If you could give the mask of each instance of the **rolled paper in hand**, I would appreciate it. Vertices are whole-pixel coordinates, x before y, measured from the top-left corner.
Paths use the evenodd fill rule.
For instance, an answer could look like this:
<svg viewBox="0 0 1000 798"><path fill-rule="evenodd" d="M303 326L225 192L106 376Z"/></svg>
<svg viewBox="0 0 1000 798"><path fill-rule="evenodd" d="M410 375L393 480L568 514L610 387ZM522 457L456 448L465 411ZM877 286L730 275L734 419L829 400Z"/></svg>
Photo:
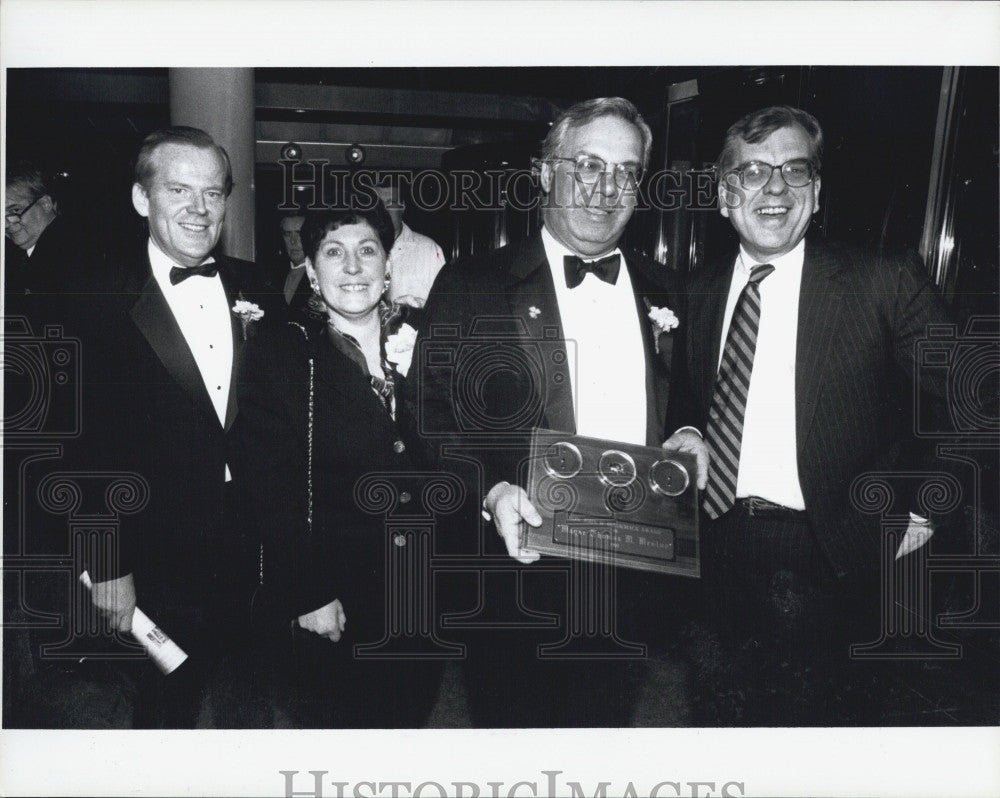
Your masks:
<svg viewBox="0 0 1000 798"><path fill-rule="evenodd" d="M164 675L168 675L178 668L187 658L187 654L154 623L142 610L136 607L133 612L131 634L135 639L146 651L151 660ZM92 582L87 571L83 571L79 578L82 584L92 590Z"/></svg>

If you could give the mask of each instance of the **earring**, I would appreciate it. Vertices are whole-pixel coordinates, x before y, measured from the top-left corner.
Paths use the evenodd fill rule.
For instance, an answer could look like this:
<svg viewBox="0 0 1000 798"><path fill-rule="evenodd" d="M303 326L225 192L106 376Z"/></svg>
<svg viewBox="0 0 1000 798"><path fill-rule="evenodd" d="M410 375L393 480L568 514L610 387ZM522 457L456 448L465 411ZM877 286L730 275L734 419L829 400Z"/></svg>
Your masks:
<svg viewBox="0 0 1000 798"><path fill-rule="evenodd" d="M389 271L386 271L384 278L384 292L388 291L390 287L390 281L391 275Z"/></svg>
<svg viewBox="0 0 1000 798"><path fill-rule="evenodd" d="M310 280L310 286L312 291L316 296L320 296L320 287L317 280L313 279L314 280Z"/></svg>

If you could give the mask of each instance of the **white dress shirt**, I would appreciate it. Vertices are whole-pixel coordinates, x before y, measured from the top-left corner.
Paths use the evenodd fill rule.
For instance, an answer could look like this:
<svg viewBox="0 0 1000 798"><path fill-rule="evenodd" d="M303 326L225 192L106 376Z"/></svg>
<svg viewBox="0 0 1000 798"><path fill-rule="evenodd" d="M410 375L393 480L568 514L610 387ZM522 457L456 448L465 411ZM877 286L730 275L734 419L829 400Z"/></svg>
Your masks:
<svg viewBox="0 0 1000 798"><path fill-rule="evenodd" d="M799 302L805 244L803 239L790 253L768 261L776 269L760 283L761 311L754 361L746 408L736 491L736 497L756 496L792 509L805 510L797 466L795 371ZM752 269L759 264L741 248L734 270L725 312L719 359L720 365L730 323L739 294L747 283Z"/></svg>
<svg viewBox="0 0 1000 798"><path fill-rule="evenodd" d="M634 288L623 256L617 282L613 286L588 273L580 285L572 289L566 286L563 257L574 254L559 242L543 226L542 239L553 280L570 366L570 375L578 434L645 446L647 422L645 353L640 321L636 307ZM617 248L606 254L622 254Z"/></svg>
<svg viewBox="0 0 1000 798"><path fill-rule="evenodd" d="M426 301L436 276L444 264L444 256L439 246L430 238L414 231L403 222L400 233L396 239L389 254L388 263L391 274L390 285L390 300L395 301L400 297L410 295L422 301Z"/></svg>
<svg viewBox="0 0 1000 798"><path fill-rule="evenodd" d="M231 382L233 359L233 339L231 313L221 278L217 273L214 277L196 276L189 277L176 285L172 285L169 277L170 269L177 265L155 245L151 238L147 246L153 274L183 335L200 373L221 425L225 424ZM225 477L229 482L229 470L227 465Z"/></svg>

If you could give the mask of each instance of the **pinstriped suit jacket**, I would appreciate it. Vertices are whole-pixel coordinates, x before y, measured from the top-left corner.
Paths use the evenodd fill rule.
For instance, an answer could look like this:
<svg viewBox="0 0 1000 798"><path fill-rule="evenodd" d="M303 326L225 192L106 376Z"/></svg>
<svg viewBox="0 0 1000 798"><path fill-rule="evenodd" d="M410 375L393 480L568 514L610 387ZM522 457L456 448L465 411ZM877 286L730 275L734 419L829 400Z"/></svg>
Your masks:
<svg viewBox="0 0 1000 798"><path fill-rule="evenodd" d="M794 409L796 422L797 465L806 508L822 548L840 577L870 573L879 566L881 538L879 515L859 512L851 500L851 484L865 472L929 470L933 465L933 450L914 441L912 414L917 367L916 344L925 337L928 324L948 323L949 314L916 258L886 258L841 245L807 240L798 315ZM671 397L670 428L688 424L705 431L719 355L725 306L736 256L693 275L688 289L683 358L689 392ZM943 379L921 375L918 386L935 416L944 414L946 389ZM900 481L894 511L910 509L928 515L912 494L915 480Z"/></svg>

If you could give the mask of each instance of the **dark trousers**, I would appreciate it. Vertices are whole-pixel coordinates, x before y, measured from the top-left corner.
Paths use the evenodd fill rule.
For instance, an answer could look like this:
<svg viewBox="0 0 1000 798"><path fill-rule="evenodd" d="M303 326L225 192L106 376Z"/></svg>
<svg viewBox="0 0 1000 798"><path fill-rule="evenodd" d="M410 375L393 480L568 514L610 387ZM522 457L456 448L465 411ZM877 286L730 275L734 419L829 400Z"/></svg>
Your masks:
<svg viewBox="0 0 1000 798"><path fill-rule="evenodd" d="M850 644L868 639L879 606L872 586L838 582L821 551L806 514L787 511L750 511L738 504L729 513L702 526L703 597L706 623L694 631L690 642L695 718L700 725L800 726L854 724L866 705L861 672L849 655Z"/></svg>
<svg viewBox="0 0 1000 798"><path fill-rule="evenodd" d="M553 642L550 636L508 631L490 633L488 639L470 639L464 673L470 712L474 726L484 728L614 728L630 726L637 696L642 661L590 658L577 660L547 658L537 650L539 645Z"/></svg>
<svg viewBox="0 0 1000 798"><path fill-rule="evenodd" d="M289 625L290 631L280 641L275 637L253 653L254 701L269 706L274 725L292 728L420 728L425 726L436 701L443 667L441 662L389 656L372 658L355 651L355 640L346 635L338 642Z"/></svg>
<svg viewBox="0 0 1000 798"><path fill-rule="evenodd" d="M621 589L625 574L603 565L595 566L554 558L547 558L520 569L518 581L512 573L503 579L493 579L484 585L484 620L510 619L510 610L516 606L535 614L533 622L551 618L551 626L511 623L505 628L487 623L465 631L461 638L467 653L463 668L471 718L476 727L523 728L624 727L630 725L647 650L632 635L631 613L633 591ZM616 584L613 598L592 585L608 586ZM580 584L592 580L590 588Z"/></svg>
<svg viewBox="0 0 1000 798"><path fill-rule="evenodd" d="M85 656L43 658L39 653L44 645L55 645L66 637L75 612L92 613L87 597L67 573L34 581L45 588L46 601L32 598L33 604L65 616L66 626L51 630L37 628L19 636L29 642L33 665L16 686L16 704L5 703L5 713L16 725L33 728L195 728L199 726L232 728L261 725L246 718L253 687L242 664L246 657L254 547L233 529L227 532L227 540L240 542L223 547L213 561L214 571L204 570L196 580L141 563L135 579L139 605L189 656L173 674L162 675L125 634L126 645L109 633L87 637ZM224 518L234 524L233 492L226 486ZM12 613L10 596L5 596L5 615ZM74 601L73 588L81 594ZM28 662L22 653L18 661Z"/></svg>

